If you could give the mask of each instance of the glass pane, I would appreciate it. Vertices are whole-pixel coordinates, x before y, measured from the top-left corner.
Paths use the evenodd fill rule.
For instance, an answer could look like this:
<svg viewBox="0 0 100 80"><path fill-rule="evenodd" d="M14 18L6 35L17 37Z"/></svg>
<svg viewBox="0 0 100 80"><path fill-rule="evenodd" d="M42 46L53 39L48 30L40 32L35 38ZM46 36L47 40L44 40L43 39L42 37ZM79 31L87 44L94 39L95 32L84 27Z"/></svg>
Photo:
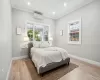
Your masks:
<svg viewBox="0 0 100 80"><path fill-rule="evenodd" d="M70 37L70 39L69 37L70 41L79 41L79 32L74 32L76 33L69 33Z"/></svg>
<svg viewBox="0 0 100 80"><path fill-rule="evenodd" d="M69 37L70 35L69 40L72 41L79 41L79 22L74 22L76 23L71 23L70 26L69 30L70 28Z"/></svg>
<svg viewBox="0 0 100 80"><path fill-rule="evenodd" d="M29 23L27 23L27 35L30 41L34 40L33 39L33 24Z"/></svg>
<svg viewBox="0 0 100 80"><path fill-rule="evenodd" d="M44 34L43 39L44 41L48 41L48 37L49 27L48 26L44 26Z"/></svg>
<svg viewBox="0 0 100 80"><path fill-rule="evenodd" d="M43 29L37 28L35 28L34 33L34 37L35 41L42 41L43 31Z"/></svg>

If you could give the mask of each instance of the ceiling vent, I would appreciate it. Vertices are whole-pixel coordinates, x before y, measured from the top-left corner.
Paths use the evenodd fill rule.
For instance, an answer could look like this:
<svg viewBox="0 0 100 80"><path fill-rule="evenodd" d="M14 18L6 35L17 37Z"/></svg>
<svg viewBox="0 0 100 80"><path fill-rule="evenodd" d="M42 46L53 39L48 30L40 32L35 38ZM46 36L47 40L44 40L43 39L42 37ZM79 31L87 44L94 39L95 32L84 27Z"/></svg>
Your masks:
<svg viewBox="0 0 100 80"><path fill-rule="evenodd" d="M43 13L36 11L34 11L34 18L39 20L43 20Z"/></svg>

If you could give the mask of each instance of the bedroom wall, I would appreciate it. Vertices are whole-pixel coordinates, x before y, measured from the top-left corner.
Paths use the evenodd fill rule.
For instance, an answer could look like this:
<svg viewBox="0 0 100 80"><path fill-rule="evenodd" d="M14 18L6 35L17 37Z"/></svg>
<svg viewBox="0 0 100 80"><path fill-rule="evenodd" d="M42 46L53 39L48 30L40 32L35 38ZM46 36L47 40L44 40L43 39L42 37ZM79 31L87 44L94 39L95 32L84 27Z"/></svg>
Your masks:
<svg viewBox="0 0 100 80"><path fill-rule="evenodd" d="M77 10L72 12L56 21L56 46L62 47L62 48L66 49L69 53L70 54L80 57L92 60L99 62L100 62L100 0L95 0L95 1ZM79 19L81 17L82 19L82 44L80 45L74 45L68 44L68 22ZM60 30L64 30L64 35L62 36L60 36Z"/></svg>
<svg viewBox="0 0 100 80"><path fill-rule="evenodd" d="M10 0L0 0L0 80L6 80L7 75L9 68L12 56L12 32L11 17L11 9Z"/></svg>
<svg viewBox="0 0 100 80"><path fill-rule="evenodd" d="M47 18L44 18L44 20L40 22L41 21L38 21L33 18L33 14L31 13L20 10L13 8L12 11L12 19L13 27L12 31L13 35L13 43L12 44L13 48L12 53L13 51L13 57L18 57L27 55L20 46L22 43L23 45L24 40L23 42L23 35L16 35L16 29L17 27L21 27L22 28L22 32L25 26L25 24L27 20L30 21L42 23L50 25L50 35L54 38L54 42L52 43L55 43L55 21L51 19Z"/></svg>

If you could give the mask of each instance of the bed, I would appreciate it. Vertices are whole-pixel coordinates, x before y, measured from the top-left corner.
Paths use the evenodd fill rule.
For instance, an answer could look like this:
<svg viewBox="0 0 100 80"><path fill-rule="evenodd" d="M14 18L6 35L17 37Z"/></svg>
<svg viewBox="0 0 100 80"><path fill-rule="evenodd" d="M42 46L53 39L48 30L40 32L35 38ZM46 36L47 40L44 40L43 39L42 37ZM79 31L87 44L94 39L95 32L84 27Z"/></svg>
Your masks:
<svg viewBox="0 0 100 80"><path fill-rule="evenodd" d="M33 62L37 70L38 74L41 74L53 69L65 64L69 65L70 59L68 56L67 51L61 48L55 47L40 48L37 48L33 47L32 43L29 43L29 56Z"/></svg>

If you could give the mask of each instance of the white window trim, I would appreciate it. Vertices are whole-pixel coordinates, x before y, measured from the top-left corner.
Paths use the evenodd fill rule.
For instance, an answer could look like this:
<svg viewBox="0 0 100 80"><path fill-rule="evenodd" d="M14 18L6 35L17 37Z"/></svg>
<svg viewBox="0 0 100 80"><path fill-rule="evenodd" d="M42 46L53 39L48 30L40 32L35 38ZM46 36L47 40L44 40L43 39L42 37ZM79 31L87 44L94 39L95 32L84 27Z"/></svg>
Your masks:
<svg viewBox="0 0 100 80"><path fill-rule="evenodd" d="M68 44L81 44L82 43L81 39L82 31L81 33L82 21L81 23L82 19L81 17L80 19L72 21L68 23ZM69 27L71 23L77 22L78 20L80 24L78 25L80 25L79 32L79 41L69 41L69 36L70 38L69 34L70 30L69 32Z"/></svg>

